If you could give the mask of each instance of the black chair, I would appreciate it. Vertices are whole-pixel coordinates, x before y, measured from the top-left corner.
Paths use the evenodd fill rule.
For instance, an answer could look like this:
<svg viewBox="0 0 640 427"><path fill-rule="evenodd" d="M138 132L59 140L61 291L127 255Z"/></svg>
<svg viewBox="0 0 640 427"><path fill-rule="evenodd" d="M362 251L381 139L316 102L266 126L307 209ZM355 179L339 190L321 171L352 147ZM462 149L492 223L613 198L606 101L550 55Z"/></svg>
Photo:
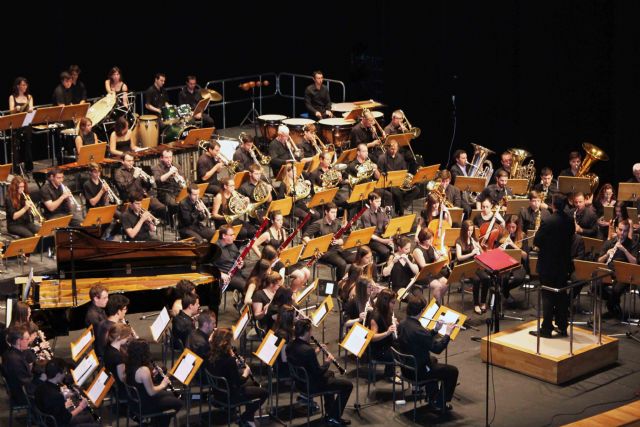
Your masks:
<svg viewBox="0 0 640 427"><path fill-rule="evenodd" d="M120 404L127 404L128 400L125 391L124 396L119 389L117 382L120 381L116 379L116 384L111 388L109 392L110 408L111 416L114 417L115 415L116 425L119 427L120 417Z"/></svg>
<svg viewBox="0 0 640 427"><path fill-rule="evenodd" d="M376 369L378 365L388 366L389 365L395 365L395 361L390 361L376 360L372 355L371 344L367 348L367 373L368 377L367 390L367 397L370 393L370 387L372 382L374 385L377 381L377 374ZM395 378L392 379L395 381Z"/></svg>
<svg viewBox="0 0 640 427"><path fill-rule="evenodd" d="M13 395L7 382L3 367L0 367L0 376L1 386L4 387L9 398L9 427L11 427L13 422L13 415L14 411L20 411L24 410L26 412L27 420L27 426L31 425L31 413L29 410L29 406L26 394L22 391L23 396L15 396ZM22 397L22 401L26 403L16 403L20 397Z"/></svg>
<svg viewBox="0 0 640 427"><path fill-rule="evenodd" d="M46 414L40 411L36 405L34 400L34 396L30 395L23 387L23 391L26 397L33 423L38 426L45 427L57 427L57 421L52 415Z"/></svg>
<svg viewBox="0 0 640 427"><path fill-rule="evenodd" d="M293 365L290 361L288 362L291 377L293 381L293 385L290 390L290 408L289 419L290 417L289 425L291 425L293 418L293 395L294 389L299 389L298 384L302 384L304 389L305 390L298 390L299 394L310 403L315 397L321 397L321 413L324 417L324 395L336 394L338 399L337 404L341 407L341 398L338 390L325 390L312 393L311 390L311 386L306 368ZM307 404L307 425L310 425L311 406Z"/></svg>
<svg viewBox="0 0 640 427"><path fill-rule="evenodd" d="M261 400L259 398L242 400L240 401L232 401L231 395L227 379L224 377L215 376L205 369L206 376L210 387L210 392L208 397L209 411L209 425L211 425L211 411L212 404L227 411L227 425L231 426L231 415L232 409L235 416L240 406L245 406L252 403L257 403ZM261 406L259 409L259 414L261 417ZM219 396L223 396L222 398L218 398L216 394Z"/></svg>
<svg viewBox="0 0 640 427"><path fill-rule="evenodd" d="M434 384L436 387L440 387L442 405L441 412L442 414L446 413L445 389L442 381L438 379L429 379L419 380L418 377L417 363L415 357L411 355L400 353L393 347L391 348L395 365L401 368L402 389L403 399L405 398L405 393L404 382L407 382L413 389L415 393L430 384ZM412 400L414 401L413 418L413 422L416 423L416 416L418 395ZM396 385L393 381L393 407L394 413L396 408Z"/></svg>
<svg viewBox="0 0 640 427"><path fill-rule="evenodd" d="M138 390L135 387L125 384L125 388L128 396L127 415L127 427L129 426L129 420L131 419L140 425L142 425L144 420L147 419L169 416L174 419L174 426L177 426L177 411L171 409L160 412L143 413L142 409L142 405Z"/></svg>

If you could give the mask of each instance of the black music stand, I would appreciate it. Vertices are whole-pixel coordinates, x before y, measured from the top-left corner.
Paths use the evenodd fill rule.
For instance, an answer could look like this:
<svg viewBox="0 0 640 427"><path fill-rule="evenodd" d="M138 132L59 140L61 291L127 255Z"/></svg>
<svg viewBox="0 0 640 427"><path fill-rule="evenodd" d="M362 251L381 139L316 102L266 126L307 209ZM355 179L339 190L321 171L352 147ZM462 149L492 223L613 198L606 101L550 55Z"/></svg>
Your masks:
<svg viewBox="0 0 640 427"><path fill-rule="evenodd" d="M11 162L15 161L14 160L13 139L13 130L21 128L27 114L26 111L21 113L12 114L0 117L0 131L4 131L6 136L6 131L8 131L10 136L9 140L12 145L11 155L12 153ZM7 139L4 137L4 148L5 162L10 163L9 161L6 144Z"/></svg>
<svg viewBox="0 0 640 427"><path fill-rule="evenodd" d="M242 127L248 119L254 127L254 136L257 141L258 135L258 122L257 118L260 113L257 110L255 104L255 84L251 88L251 108L244 118L240 123L240 127ZM262 136L266 139L265 135ZM250 83L255 83L254 81Z"/></svg>
<svg viewBox="0 0 640 427"><path fill-rule="evenodd" d="M55 166L56 158L55 154L56 148L55 141L56 137L50 138L50 133L51 131L50 124L59 122L64 106L56 106L40 108L37 109L31 123L32 125L41 124L45 124L45 128L47 133L47 141L48 151L51 147L51 166Z"/></svg>

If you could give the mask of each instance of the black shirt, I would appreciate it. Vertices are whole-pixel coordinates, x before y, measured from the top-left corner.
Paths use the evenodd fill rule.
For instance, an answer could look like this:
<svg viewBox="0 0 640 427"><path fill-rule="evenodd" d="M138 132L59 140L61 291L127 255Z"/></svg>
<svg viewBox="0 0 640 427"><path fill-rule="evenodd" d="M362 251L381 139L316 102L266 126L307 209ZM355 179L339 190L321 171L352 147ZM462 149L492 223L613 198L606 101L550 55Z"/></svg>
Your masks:
<svg viewBox="0 0 640 427"><path fill-rule="evenodd" d="M240 254L239 250L234 243L224 246L222 245L222 241L220 238L216 243L221 249L220 255L214 263L215 266L219 268L221 272L228 273L229 271Z"/></svg>
<svg viewBox="0 0 640 427"><path fill-rule="evenodd" d="M83 146L95 144L96 142L96 134L92 131L87 134L80 134L82 140L82 144Z"/></svg>
<svg viewBox="0 0 640 427"><path fill-rule="evenodd" d="M359 144L364 143L366 144L374 141L375 139L373 133L372 128L368 128L364 127L362 123L359 123L353 127L350 133L350 143L352 148L354 148Z"/></svg>
<svg viewBox="0 0 640 427"><path fill-rule="evenodd" d="M145 221L141 227L137 235L132 238L131 239L125 230L135 228L140 218L133 210L129 207L121 217L122 226L125 231L125 239L129 241L147 241L152 239L150 233L151 229L148 221Z"/></svg>
<svg viewBox="0 0 640 427"><path fill-rule="evenodd" d="M269 155L271 158L270 164L274 173L274 175L278 173L281 167L288 162L291 162L293 159L290 152L286 146L278 140L275 139L270 142L269 147Z"/></svg>
<svg viewBox="0 0 640 427"><path fill-rule="evenodd" d="M193 92L189 92L186 86L179 92L178 99L178 105L188 104L193 110L197 104L202 98L200 95L200 90L199 85L195 87Z"/></svg>
<svg viewBox="0 0 640 427"><path fill-rule="evenodd" d="M195 330L194 321L185 312L181 310L172 320L172 332L174 339L180 342L184 346L186 346L187 339L190 333Z"/></svg>
<svg viewBox="0 0 640 427"><path fill-rule="evenodd" d="M586 205L581 211L573 210L572 215L573 217L575 214L575 220L582 229L581 236L587 237L596 238L598 234L598 228L597 217L592 207Z"/></svg>
<svg viewBox="0 0 640 427"><path fill-rule="evenodd" d="M2 356L2 366L8 387L15 403L20 404L25 403L24 394L21 387L29 387L33 377L26 356L26 352L21 351L14 347L10 347Z"/></svg>
<svg viewBox="0 0 640 427"><path fill-rule="evenodd" d="M424 329L416 318L409 317L399 324L397 345L400 352L415 356L417 365L419 378L423 378L430 368L431 364L430 352L438 354L442 352L447 346L450 340L450 336L439 337L437 331Z"/></svg>
<svg viewBox="0 0 640 427"><path fill-rule="evenodd" d="M124 386L119 377L117 369L118 365L124 364L125 362L123 355L121 352L109 344L104 351L104 355L103 359L105 367L109 373L113 375L116 381L119 391L125 391Z"/></svg>
<svg viewBox="0 0 640 427"><path fill-rule="evenodd" d="M288 361L295 365L303 368L307 371L310 387L312 392L326 385L328 376L329 362L327 361L322 365L319 364L314 348L308 343L301 339L298 338L287 344L286 351ZM301 384L297 384L302 391L307 389Z"/></svg>
<svg viewBox="0 0 640 427"><path fill-rule="evenodd" d="M376 227L374 234L381 236L384 232L390 220L388 216L384 213L382 209L380 208L375 212L370 208L363 213L361 217L363 228L374 226Z"/></svg>
<svg viewBox="0 0 640 427"><path fill-rule="evenodd" d="M486 187L480 194L477 198L478 202L484 200L488 197L495 204L501 201L504 197L509 196L513 196L512 190L508 187L503 188L505 189L500 188L497 184L493 184Z"/></svg>
<svg viewBox="0 0 640 427"><path fill-rule="evenodd" d="M95 332L95 345L94 345L96 353L99 357L103 356L108 345L108 335L109 329L116 323L112 321L107 319L101 322Z"/></svg>
<svg viewBox="0 0 640 427"><path fill-rule="evenodd" d="M72 97L72 103L77 104L87 99L87 92L84 83L78 80L74 85L73 83L71 87Z"/></svg>
<svg viewBox="0 0 640 427"><path fill-rule="evenodd" d="M85 326L93 325L93 333L96 334L99 326L102 321L106 320L106 314L103 308L96 307L92 302L86 314L85 319Z"/></svg>
<svg viewBox="0 0 640 427"><path fill-rule="evenodd" d="M205 360L209 358L210 353L210 349L209 338L203 331L199 329L194 329L188 336L186 343L186 348L190 349L199 356Z"/></svg>
<svg viewBox="0 0 640 427"><path fill-rule="evenodd" d="M393 157L390 156L388 152L384 154L380 155L377 162L378 168L381 173L385 173L393 171L407 170L406 160L405 162L404 156L399 155L398 153Z"/></svg>
<svg viewBox="0 0 640 427"><path fill-rule="evenodd" d="M190 227L195 225L199 225L200 221L204 221L206 218L206 214L197 209L196 205L192 202L190 197L186 196L179 204L179 214L178 218L179 222L179 228L185 228Z"/></svg>
<svg viewBox="0 0 640 427"><path fill-rule="evenodd" d="M7 196L5 199L6 216L7 220L7 225L15 224L16 225L25 225L33 223L33 219L29 209L25 214L24 214L16 220L12 219L15 212L21 210L25 205L24 199L20 195L19 202L19 207L15 208L10 198Z"/></svg>
<svg viewBox="0 0 640 427"><path fill-rule="evenodd" d="M100 207L108 205L108 196L106 191L103 196L95 205L91 205L90 200L98 194L102 188L102 182L94 183L90 178L84 182L83 187L83 192L88 208L95 207Z"/></svg>
<svg viewBox="0 0 640 427"><path fill-rule="evenodd" d="M56 188L50 183L52 182L48 180L43 186L40 191L42 200L43 203L47 201L54 201L61 197L63 193L62 185ZM45 214L44 215L47 220L57 214L67 215L71 213L69 202L65 200L53 211L51 211L47 208L44 209Z"/></svg>
<svg viewBox="0 0 640 427"><path fill-rule="evenodd" d="M400 125L396 126L395 126L391 123L389 123L386 127L385 125L384 132L388 135L392 135L399 134L403 133L401 128Z"/></svg>
<svg viewBox="0 0 640 427"><path fill-rule="evenodd" d="M248 170L249 166L255 163L250 153L246 152L240 145L235 151L233 156L233 160L239 162L239 167L240 165L241 170Z"/></svg>
<svg viewBox="0 0 640 427"><path fill-rule="evenodd" d="M374 359L380 359L385 351L390 348L393 343L393 337L394 336L390 335L378 341L371 341L371 349L372 355ZM371 324L371 320L375 320L378 328L378 333L383 333L387 331L390 325L377 309L367 315L368 328Z"/></svg>
<svg viewBox="0 0 640 427"><path fill-rule="evenodd" d="M321 219L314 222L303 232L303 237L315 238L326 235L330 234L334 234L341 228L339 222L335 221L330 225L326 222L325 218L321 218ZM339 249L338 245L329 245L329 251L335 251Z"/></svg>
<svg viewBox="0 0 640 427"><path fill-rule="evenodd" d="M520 217L522 221L522 228L525 233L530 230L535 230L535 225L536 221L537 213L532 210L530 206L526 208L522 208L520 212ZM539 209L540 215L540 224L549 217L550 213L545 209Z"/></svg>
<svg viewBox="0 0 640 427"><path fill-rule="evenodd" d="M55 89L53 93L53 98L52 103L57 106L62 105L69 105L73 104L73 93L71 88L67 89L60 83Z"/></svg>
<svg viewBox="0 0 640 427"><path fill-rule="evenodd" d="M116 185L123 199L127 199L129 194L139 193L147 195L147 189L150 188L150 184L140 178L141 177L134 178L133 173L134 171L132 167L131 171L122 167L116 170L114 174Z"/></svg>
<svg viewBox="0 0 640 427"><path fill-rule="evenodd" d="M617 261L628 262L627 258L622 250L618 249L614 254L612 260L608 263L609 268L613 268L613 261ZM608 240L603 244L601 252L603 256L607 251L615 246L618 240L617 237L613 238ZM635 256L634 251L635 253L634 243L631 239L627 238L622 242L622 246L634 256ZM618 278L618 280L623 280L624 283L624 278Z"/></svg>
<svg viewBox="0 0 640 427"><path fill-rule="evenodd" d="M72 418L71 412L65 407L65 399L60 389L60 386L49 381L46 381L38 386L35 392L35 402L38 409L44 413L51 415L55 418L58 426L68 426Z"/></svg>
<svg viewBox="0 0 640 427"><path fill-rule="evenodd" d="M160 109L168 102L168 98L166 92L164 88L158 89L155 85L151 85L144 93L145 104L149 104L159 109Z"/></svg>
<svg viewBox="0 0 640 427"><path fill-rule="evenodd" d="M164 192L176 196L179 194L182 188L175 179L175 175L170 176L166 181L162 182L161 176L167 173L171 168L171 166L167 166L164 162L160 162L152 167L153 176L155 180L156 186L159 192ZM174 164L174 165L178 170L178 174L182 175L179 167Z"/></svg>
<svg viewBox="0 0 640 427"><path fill-rule="evenodd" d="M316 88L315 84L310 84L305 90L304 99L306 108L310 112L312 117L315 117L315 113L319 112L324 115L326 111L331 109L331 103L329 91L324 84L320 86L320 90Z"/></svg>

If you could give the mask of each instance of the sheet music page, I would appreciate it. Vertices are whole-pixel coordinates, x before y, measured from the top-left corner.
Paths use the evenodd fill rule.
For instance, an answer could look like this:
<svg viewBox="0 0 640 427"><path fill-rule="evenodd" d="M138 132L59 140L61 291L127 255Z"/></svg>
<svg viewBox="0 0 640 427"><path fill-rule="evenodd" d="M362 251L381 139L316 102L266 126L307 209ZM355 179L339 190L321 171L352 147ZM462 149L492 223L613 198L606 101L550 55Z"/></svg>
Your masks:
<svg viewBox="0 0 640 427"><path fill-rule="evenodd" d="M448 311L444 313L442 313L439 319L445 323L443 325L438 332L441 336L446 334L446 329L447 323L451 324L455 324L458 320L459 318L458 314L451 310Z"/></svg>
<svg viewBox="0 0 640 427"><path fill-rule="evenodd" d="M5 325L7 325L7 327L11 324L13 305L13 301L15 301L11 298L7 298L6 301L6 312Z"/></svg>
<svg viewBox="0 0 640 427"><path fill-rule="evenodd" d="M91 339L93 335L91 331L89 330L85 330L85 331L76 345L72 345L71 351L73 360L77 358L80 352L87 344Z"/></svg>
<svg viewBox="0 0 640 427"><path fill-rule="evenodd" d="M35 108L32 112L27 112L27 113L24 120L22 124L22 127L28 126L31 124L36 113L36 112Z"/></svg>
<svg viewBox="0 0 640 427"><path fill-rule="evenodd" d="M317 327L319 323L326 314L327 312L327 308L326 304L322 304L313 314L312 319L312 324Z"/></svg>
<svg viewBox="0 0 640 427"><path fill-rule="evenodd" d="M98 366L98 360L95 358L93 353L91 353L81 361L73 372L73 376L75 381L78 386L82 386L84 383Z"/></svg>
<svg viewBox="0 0 640 427"><path fill-rule="evenodd" d="M151 331L153 339L157 342L161 335L164 331L170 320L170 316L166 307L165 306L151 326Z"/></svg>
<svg viewBox="0 0 640 427"><path fill-rule="evenodd" d="M265 342L260 351L257 355L259 359L261 359L264 363L269 364L274 356L278 348L277 341L278 343L278 338L275 334L270 334L265 340Z"/></svg>
<svg viewBox="0 0 640 427"><path fill-rule="evenodd" d="M343 347L352 354L357 356L366 341L368 331L364 328L355 326L355 328L349 337L349 339Z"/></svg>
<svg viewBox="0 0 640 427"><path fill-rule="evenodd" d="M237 340L243 331L249 320L249 316L248 312L243 316L241 318L236 325L234 330L233 331L233 336L234 340Z"/></svg>
<svg viewBox="0 0 640 427"><path fill-rule="evenodd" d="M91 401L95 405L106 386L107 380L108 382L109 376L104 369L102 370L99 375L98 379L91 388L86 391L87 396Z"/></svg>
<svg viewBox="0 0 640 427"><path fill-rule="evenodd" d="M423 315L420 320L421 325L426 329L428 325L431 321L430 319L434 319L437 312L439 308L439 304L433 304Z"/></svg>
<svg viewBox="0 0 640 427"><path fill-rule="evenodd" d="M196 359L194 355L190 353L187 353L178 366L175 371L173 375L174 377L184 384L185 384L187 379L189 375L192 371L196 362Z"/></svg>
<svg viewBox="0 0 640 427"><path fill-rule="evenodd" d="M334 285L335 284L331 282L327 282L325 288L325 295L333 295Z"/></svg>
<svg viewBox="0 0 640 427"><path fill-rule="evenodd" d="M310 285L305 288L298 294L296 296L295 300L296 304L298 303L308 295L314 287L315 282L312 282Z"/></svg>

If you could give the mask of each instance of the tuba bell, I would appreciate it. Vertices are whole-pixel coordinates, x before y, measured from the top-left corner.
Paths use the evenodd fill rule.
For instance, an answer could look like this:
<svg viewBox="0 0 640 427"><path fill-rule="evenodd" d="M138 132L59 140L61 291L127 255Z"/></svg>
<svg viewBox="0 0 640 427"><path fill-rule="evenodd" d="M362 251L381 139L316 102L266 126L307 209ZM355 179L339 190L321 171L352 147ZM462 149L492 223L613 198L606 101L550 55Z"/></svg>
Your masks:
<svg viewBox="0 0 640 427"><path fill-rule="evenodd" d="M584 159L576 176L588 178L590 179L590 184L591 194L598 188L599 178L596 174L587 172L596 161L608 161L609 159L608 155L600 148L588 142L583 142L582 147L586 151Z"/></svg>
<svg viewBox="0 0 640 427"><path fill-rule="evenodd" d="M487 184L491 178L493 174L493 167L491 162L486 158L491 154L495 154L493 151L474 143L470 143L474 148L474 154L471 163L469 164L470 168L469 176L474 177L485 177Z"/></svg>
<svg viewBox="0 0 640 427"><path fill-rule="evenodd" d="M534 164L535 164L533 159L526 165L524 165L524 161L532 155L524 149L512 148L507 151L512 154L512 161L509 179L528 179L528 190L533 186L536 178L536 170Z"/></svg>

